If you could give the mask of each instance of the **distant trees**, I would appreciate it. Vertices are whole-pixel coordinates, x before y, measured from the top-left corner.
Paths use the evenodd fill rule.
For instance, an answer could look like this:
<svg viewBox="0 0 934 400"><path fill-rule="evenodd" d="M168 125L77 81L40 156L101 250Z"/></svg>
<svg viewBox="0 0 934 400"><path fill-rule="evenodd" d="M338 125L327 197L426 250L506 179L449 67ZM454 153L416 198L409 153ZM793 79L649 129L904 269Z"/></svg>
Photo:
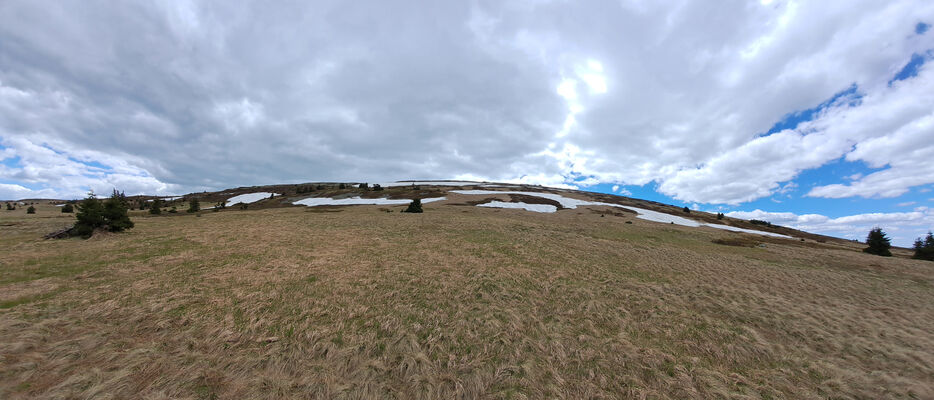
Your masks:
<svg viewBox="0 0 934 400"><path fill-rule="evenodd" d="M187 211L188 213L192 213L200 211L200 203L198 199L199 198L193 197L189 200L189 208Z"/></svg>
<svg viewBox="0 0 934 400"><path fill-rule="evenodd" d="M101 229L113 232L118 232L132 228L134 224L127 215L128 206L124 195L115 189L111 197L102 202L97 198L93 192L89 193L87 198L82 201L78 206L77 221L73 229L73 234L87 238L91 236L95 230Z"/></svg>
<svg viewBox="0 0 934 400"><path fill-rule="evenodd" d="M717 213L717 219L719 220L721 220L726 216L722 213Z"/></svg>
<svg viewBox="0 0 934 400"><path fill-rule="evenodd" d="M918 238L916 240L913 247L915 251L913 258L923 260L934 261L934 235L929 231L924 239Z"/></svg>
<svg viewBox="0 0 934 400"><path fill-rule="evenodd" d="M372 188L372 190L377 191L382 191L383 189L381 185L379 184L374 184Z"/></svg>
<svg viewBox="0 0 934 400"><path fill-rule="evenodd" d="M160 215L161 213L161 209L163 205L161 199L157 198L156 198L154 199L153 199L151 203L152 203L149 207L149 213L152 215Z"/></svg>
<svg viewBox="0 0 934 400"><path fill-rule="evenodd" d="M409 213L423 213L422 206L420 199L414 199L409 205L406 210L402 211L404 212Z"/></svg>
<svg viewBox="0 0 934 400"><path fill-rule="evenodd" d="M772 226L771 222L762 220L751 219L749 222L756 225L761 225L770 227Z"/></svg>
<svg viewBox="0 0 934 400"><path fill-rule="evenodd" d="M367 189L369 188L368 183L364 182L359 184L358 187L362 189Z"/></svg>
<svg viewBox="0 0 934 400"><path fill-rule="evenodd" d="M891 245L890 240L882 230L881 228L877 227L870 230L866 240L868 247L862 250L867 253L887 257L892 255L890 251Z"/></svg>
<svg viewBox="0 0 934 400"><path fill-rule="evenodd" d="M27 209L26 213L29 214L34 214L36 213L36 209L34 206L30 205Z"/></svg>
<svg viewBox="0 0 934 400"><path fill-rule="evenodd" d="M72 213L74 212L74 208L72 204L70 203L66 203L66 204L62 206L61 211L63 213Z"/></svg>

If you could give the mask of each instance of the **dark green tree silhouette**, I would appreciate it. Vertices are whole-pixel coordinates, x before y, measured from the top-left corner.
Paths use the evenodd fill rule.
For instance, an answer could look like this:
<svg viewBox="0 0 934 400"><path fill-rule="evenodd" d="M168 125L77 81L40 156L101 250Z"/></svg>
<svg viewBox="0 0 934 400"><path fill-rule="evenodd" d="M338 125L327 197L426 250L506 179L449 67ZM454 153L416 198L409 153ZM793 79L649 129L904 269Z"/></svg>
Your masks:
<svg viewBox="0 0 934 400"><path fill-rule="evenodd" d="M188 213L192 213L200 211L200 203L198 199L199 198L192 197L189 201L189 208L187 211Z"/></svg>
<svg viewBox="0 0 934 400"><path fill-rule="evenodd" d="M97 228L103 226L105 222L103 214L103 206L92 191L88 193L88 197L81 201L78 205L78 211L76 215L77 221L74 226L73 234L86 238L90 237Z"/></svg>
<svg viewBox="0 0 934 400"><path fill-rule="evenodd" d="M35 214L36 212L36 210L34 206L30 205L27 209L26 213L29 214Z"/></svg>
<svg viewBox="0 0 934 400"><path fill-rule="evenodd" d="M406 210L404 210L404 212L409 213L423 213L422 206L420 199L414 199L408 206Z"/></svg>
<svg viewBox="0 0 934 400"><path fill-rule="evenodd" d="M868 247L862 250L867 253L887 257L892 255L890 251L891 245L890 240L882 230L881 228L877 227L871 230L868 235L866 241Z"/></svg>
<svg viewBox="0 0 934 400"><path fill-rule="evenodd" d="M151 203L152 203L149 207L149 213L153 215L160 215L161 213L161 209L163 205L161 199L157 198L153 199Z"/></svg>
<svg viewBox="0 0 934 400"><path fill-rule="evenodd" d="M61 212L64 213L72 213L74 212L74 208L72 204L70 203L66 203L63 207L62 205Z"/></svg>
<svg viewBox="0 0 934 400"><path fill-rule="evenodd" d="M934 261L934 235L929 231L927 235L923 240L920 238L916 239L913 247L915 251L913 258L923 260Z"/></svg>
<svg viewBox="0 0 934 400"><path fill-rule="evenodd" d="M107 229L112 232L119 232L134 227L134 223L130 219L127 213L129 207L125 194L114 189L111 197L103 202L103 215Z"/></svg>

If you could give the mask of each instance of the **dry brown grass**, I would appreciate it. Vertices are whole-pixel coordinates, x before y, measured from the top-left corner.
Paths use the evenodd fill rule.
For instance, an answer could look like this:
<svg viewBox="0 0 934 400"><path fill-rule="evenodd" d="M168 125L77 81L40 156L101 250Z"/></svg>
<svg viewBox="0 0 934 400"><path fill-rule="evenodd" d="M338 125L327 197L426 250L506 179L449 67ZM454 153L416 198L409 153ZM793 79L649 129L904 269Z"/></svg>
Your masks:
<svg viewBox="0 0 934 400"><path fill-rule="evenodd" d="M865 255L856 248L804 246L794 241L769 241L764 249L717 245L711 240L743 240L741 235L705 228L686 228L627 218L604 218L584 208L549 214L430 203L423 214L386 213L376 206L356 206L316 213L304 208L282 208L163 217L136 216L133 231L89 240L42 241L39 236L66 222L60 214L1 215L0 241L0 398L676 398L934 398L934 268L930 262ZM465 202L467 197L451 196L450 203Z"/></svg>

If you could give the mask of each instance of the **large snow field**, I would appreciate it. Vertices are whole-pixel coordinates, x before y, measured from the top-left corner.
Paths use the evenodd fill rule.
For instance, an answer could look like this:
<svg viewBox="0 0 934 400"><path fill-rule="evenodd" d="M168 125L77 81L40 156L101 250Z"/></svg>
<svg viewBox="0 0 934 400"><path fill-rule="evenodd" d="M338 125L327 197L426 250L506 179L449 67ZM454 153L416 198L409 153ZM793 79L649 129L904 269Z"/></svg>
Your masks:
<svg viewBox="0 0 934 400"><path fill-rule="evenodd" d="M764 235L777 237L790 238L789 236L775 233L741 228L718 224L702 223L686 218L665 213L629 206L615 204L574 199L551 193L512 191L470 190L452 190L451 193L470 195L482 195L515 194L539 197L556 201L565 208L572 209L582 206L607 206L628 209L636 212L638 218L655 222L666 223L692 227L707 226L718 229ZM492 202L477 206L495 207L487 204L497 203L508 204L525 204L523 203L512 203ZM551 206L552 210L546 211L542 209L529 211L544 212L557 212L555 207ZM508 208L526 208L518 206L512 206Z"/></svg>

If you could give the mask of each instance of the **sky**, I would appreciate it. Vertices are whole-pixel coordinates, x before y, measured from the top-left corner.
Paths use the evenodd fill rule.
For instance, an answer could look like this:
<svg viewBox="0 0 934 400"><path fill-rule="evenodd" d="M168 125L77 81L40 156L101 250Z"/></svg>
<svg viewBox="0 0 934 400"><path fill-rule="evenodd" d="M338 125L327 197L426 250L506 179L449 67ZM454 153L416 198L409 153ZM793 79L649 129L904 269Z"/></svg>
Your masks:
<svg viewBox="0 0 934 400"><path fill-rule="evenodd" d="M846 1L406 1L55 1L0 1L0 199L83 197L89 190L108 194L114 187L129 194L177 194L249 185L319 181L386 182L407 179L459 179L530 183L627 195L745 218L756 218L809 231L862 240L871 227L880 226L902 247L934 228L934 52L934 3L928 0Z"/></svg>

